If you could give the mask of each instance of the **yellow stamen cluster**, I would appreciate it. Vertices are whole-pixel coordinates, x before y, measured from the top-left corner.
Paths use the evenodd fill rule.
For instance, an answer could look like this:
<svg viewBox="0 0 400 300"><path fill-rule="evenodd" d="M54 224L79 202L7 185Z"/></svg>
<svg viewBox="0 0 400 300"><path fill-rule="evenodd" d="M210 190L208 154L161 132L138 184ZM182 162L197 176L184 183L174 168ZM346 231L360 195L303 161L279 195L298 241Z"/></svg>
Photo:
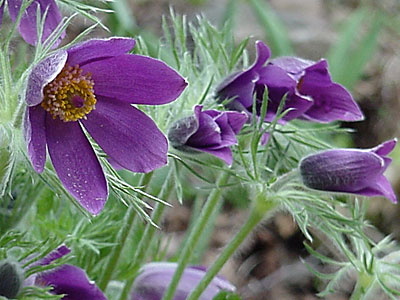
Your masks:
<svg viewBox="0 0 400 300"><path fill-rule="evenodd" d="M74 68L65 64L65 66L55 79L43 88L44 98L41 105L46 111L52 115L53 119L60 118L63 122L76 121L83 118L86 119L86 115L92 111L95 107L96 101L93 88L94 82L91 78L91 74L89 73L82 75L82 71L77 64Z"/></svg>

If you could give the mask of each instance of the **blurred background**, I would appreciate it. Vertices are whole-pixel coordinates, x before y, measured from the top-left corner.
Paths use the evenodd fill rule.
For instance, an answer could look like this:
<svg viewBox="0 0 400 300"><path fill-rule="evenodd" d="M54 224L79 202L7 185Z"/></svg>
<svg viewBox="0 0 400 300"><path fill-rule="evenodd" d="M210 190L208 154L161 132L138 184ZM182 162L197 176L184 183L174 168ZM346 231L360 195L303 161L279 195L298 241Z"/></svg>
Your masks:
<svg viewBox="0 0 400 300"><path fill-rule="evenodd" d="M119 0L107 5L115 10L116 14L106 14L100 17L114 35L135 36L141 35L148 45L157 44L162 34L162 15L169 16L171 6L176 14L185 14L190 22L200 14L206 16L216 27L231 26L237 43L250 36L248 47L251 62L254 56L254 41L261 39L271 47L273 56L294 55L313 60L327 57L333 79L347 87L353 94L366 116L364 121L356 123L343 123L343 127L354 129L354 133L339 136L330 142L337 147L368 148L400 135L400 0L365 1L349 0L249 0L245 1L233 0ZM315 295L323 285L309 272L300 258L312 265L319 264L305 249L303 244L304 238L290 216L283 212L276 215L272 221L259 227L235 256L223 269L223 275L236 285L243 299L263 300L268 299L318 299ZM210 239L204 242L203 249L198 249L196 262L209 266L223 247L243 223L248 211L249 196L246 190L239 187L234 192L226 193L220 208L220 214L215 216L215 224L209 228ZM192 200L191 191L187 191L183 204L174 203L175 208L169 210L162 225L165 235L164 242L169 244L167 256L173 259L177 249L199 208L198 203ZM386 200L377 198L368 203L368 218L377 229L371 229L370 234L376 241L389 234L400 241L400 209ZM398 146L392 155L394 162L386 172L396 191L400 196L400 147ZM353 287L351 278L347 285L339 287L343 292L334 294L325 299L347 299ZM72 31L80 32L85 24L76 24L68 28ZM315 241L315 249L323 249L323 241ZM97 29L96 35L109 36L105 31Z"/></svg>

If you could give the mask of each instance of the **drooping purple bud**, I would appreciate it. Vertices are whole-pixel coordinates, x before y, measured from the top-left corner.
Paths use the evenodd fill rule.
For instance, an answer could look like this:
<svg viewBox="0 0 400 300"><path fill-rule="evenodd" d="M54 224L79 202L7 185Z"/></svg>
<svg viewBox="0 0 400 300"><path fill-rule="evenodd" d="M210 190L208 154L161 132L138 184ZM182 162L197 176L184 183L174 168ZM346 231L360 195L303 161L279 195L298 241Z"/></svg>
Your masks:
<svg viewBox="0 0 400 300"><path fill-rule="evenodd" d="M383 174L391 162L387 155L392 151L396 144L397 140L393 139L382 144L374 148L365 150L357 149L336 149L324 151L308 156L302 159L299 166L302 179L304 184L309 188L326 191L350 193L366 196L383 196L389 199L394 203L397 203L397 198L390 183Z"/></svg>
<svg viewBox="0 0 400 300"><path fill-rule="evenodd" d="M232 111L221 112L216 110L210 110L202 111L202 106L198 105L194 107L194 115L180 119L172 125L168 133L168 138L172 146L177 149L187 152L195 153L199 151L209 153L223 160L230 165L232 164L232 154L230 146L237 144L236 134L238 134L248 118L246 114Z"/></svg>
<svg viewBox="0 0 400 300"><path fill-rule="evenodd" d="M177 263L161 262L150 263L143 266L140 274L136 279L131 292L131 300L161 300L165 291L166 291L177 267ZM191 292L205 275L207 271L202 267L187 267L184 272L178 286L173 300L185 300ZM231 292L235 291L235 287L225 279L217 275L200 297L199 300L210 300L222 290L231 291Z"/></svg>

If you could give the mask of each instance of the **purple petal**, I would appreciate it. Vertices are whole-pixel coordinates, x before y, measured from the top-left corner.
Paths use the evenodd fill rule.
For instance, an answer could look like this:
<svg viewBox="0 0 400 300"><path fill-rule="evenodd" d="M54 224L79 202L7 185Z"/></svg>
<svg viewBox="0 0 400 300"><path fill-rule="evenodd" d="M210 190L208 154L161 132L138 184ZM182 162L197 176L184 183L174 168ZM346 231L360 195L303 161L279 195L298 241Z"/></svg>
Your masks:
<svg viewBox="0 0 400 300"><path fill-rule="evenodd" d="M313 103L310 99L301 96L296 93L287 96L284 107L282 112L289 110L279 122L283 124L293 119L300 117L312 107ZM266 118L265 116L265 121L272 122L276 117L277 112L281 101L284 95L284 93L273 88L268 91L270 101L268 104L268 108Z"/></svg>
<svg viewBox="0 0 400 300"><path fill-rule="evenodd" d="M61 22L62 16L55 1L53 0L35 0L24 12L20 21L19 28L20 33L24 40L28 43L32 45L37 45L37 26L36 26L37 7L39 4L41 16L42 18L44 14L47 11L46 19L44 23L44 26L42 38L42 43L54 32L57 27ZM22 0L8 0L9 11L11 19L15 22L19 13L21 6ZM60 37L52 47L57 47L65 36L65 32L64 31Z"/></svg>
<svg viewBox="0 0 400 300"><path fill-rule="evenodd" d="M311 155L303 159L300 163L300 170L303 181L306 186L316 189L330 191L352 192L356 193L361 190L369 186L376 181L376 178L380 177L384 170L384 161L376 154L360 150L344 149L326 150L325 151Z"/></svg>
<svg viewBox="0 0 400 300"><path fill-rule="evenodd" d="M253 96L255 84L259 77L257 73L247 71L240 74L236 74L234 77L229 77L217 87L217 95L222 101L226 99L235 99L226 106L233 110L232 105L238 102L245 107L250 107L253 103ZM241 75L237 77L236 75Z"/></svg>
<svg viewBox="0 0 400 300"><path fill-rule="evenodd" d="M219 149L212 149L212 147L202 148L195 148L197 149L204 152L208 153L217 157L221 159L225 162L230 166L231 166L233 162L233 158L231 149L228 147L222 147L221 149L219 145L218 148Z"/></svg>
<svg viewBox="0 0 400 300"><path fill-rule="evenodd" d="M244 71L235 73L228 77L217 87L216 92L218 96L222 101L229 98L235 98L235 100L241 103L245 108L250 107L253 103L253 95L255 86L255 82L260 78L258 72L263 66L271 55L270 49L261 41L256 42L257 57L253 65L248 69ZM233 106L228 105L232 110Z"/></svg>
<svg viewBox="0 0 400 300"><path fill-rule="evenodd" d="M304 69L314 64L314 62L312 61L299 58L295 57L290 57L285 56L277 58L270 60L270 64L277 66L289 73L296 76L293 77L296 79L300 79L297 77L303 74L304 70Z"/></svg>
<svg viewBox="0 0 400 300"><path fill-rule="evenodd" d="M390 200L394 203L397 203L397 198L393 189L389 181L382 175L376 181L372 182L371 181L371 185L362 190L356 193L358 194L370 197L375 196L383 196Z"/></svg>
<svg viewBox="0 0 400 300"><path fill-rule="evenodd" d="M199 127L197 131L187 140L187 145L197 148L198 147L205 147L209 146L218 145L221 143L221 129L211 116L204 112L201 112L202 106L196 106L194 110L195 115L199 123Z"/></svg>
<svg viewBox="0 0 400 300"><path fill-rule="evenodd" d="M64 300L81 300L85 299L90 300L107 300L101 290L93 283L91 283L85 272L81 269L73 265L65 264L51 271L41 273L36 278L36 284L44 286L53 286L51 293L58 295L66 294L62 299Z"/></svg>
<svg viewBox="0 0 400 300"><path fill-rule="evenodd" d="M223 147L227 146L236 145L237 143L237 139L235 133L230 125L228 121L228 117L226 113L222 112L220 115L215 118L214 119L220 129L221 142L218 144ZM207 112L206 110L205 113Z"/></svg>
<svg viewBox="0 0 400 300"><path fill-rule="evenodd" d="M78 122L63 122L58 119L54 119L48 114L46 120L46 135L49 153L55 170L60 180L68 192L79 201L84 208L94 215L98 214L104 206L108 195L107 184L103 171L97 158L89 142L83 132Z"/></svg>
<svg viewBox="0 0 400 300"><path fill-rule="evenodd" d="M4 0L2 4L0 6L0 27L2 24L2 19L4 11L5 1L6 0Z"/></svg>
<svg viewBox="0 0 400 300"><path fill-rule="evenodd" d="M257 42L256 40L256 45L257 57L254 64L253 65L250 69L257 69L263 67L263 66L270 57L271 55L271 51L269 47L264 43L262 41L258 40Z"/></svg>
<svg viewBox="0 0 400 300"><path fill-rule="evenodd" d="M82 123L93 138L108 155L120 165L125 168L134 172L149 172L157 168L164 166L167 162L168 143L165 137L152 120L142 112L129 104L106 98L100 97L96 105L96 109L92 111Z"/></svg>
<svg viewBox="0 0 400 300"><path fill-rule="evenodd" d="M260 77L256 84L264 84L271 88L276 87L283 88L287 91L291 91L293 92L296 86L297 82L293 78L288 75L286 71L279 67L272 65L268 65L259 71Z"/></svg>
<svg viewBox="0 0 400 300"><path fill-rule="evenodd" d="M338 120L347 121L359 121L365 119L357 103L353 99L351 95L345 88L338 84L334 83L328 88L317 88L309 95L313 97L314 102L310 109L305 112L304 117L312 121L325 123Z"/></svg>
<svg viewBox="0 0 400 300"><path fill-rule="evenodd" d="M155 105L168 103L176 99L182 92L187 84L181 76L163 62L152 58L138 55L130 55L126 54L106 59L92 62L85 65L83 69L87 72L90 72L95 83L94 88L96 95L120 100L128 103L141 104L150 104Z"/></svg>
<svg viewBox="0 0 400 300"><path fill-rule="evenodd" d="M48 255L41 259L33 265L48 265L54 261L70 253L71 251L67 246L63 245L62 245L48 254Z"/></svg>
<svg viewBox="0 0 400 300"><path fill-rule="evenodd" d="M133 49L135 45L135 40L131 38L126 38L122 37L114 38L104 39L93 39L76 45L68 49L68 59L67 63L72 66L78 65L81 67L88 63L95 61L113 57L121 55L126 53Z"/></svg>
<svg viewBox="0 0 400 300"><path fill-rule="evenodd" d="M25 97L28 106L35 106L42 102L43 98L43 88L54 79L61 71L64 66L67 59L67 51L57 51L57 52L38 63L33 69L29 76L28 81Z"/></svg>
<svg viewBox="0 0 400 300"><path fill-rule="evenodd" d="M45 126L46 112L40 105L32 107L28 107L25 113L24 126L24 137L28 147L28 155L33 167L36 172L40 173L43 171L46 160L46 139Z"/></svg>
<svg viewBox="0 0 400 300"><path fill-rule="evenodd" d="M390 140L383 143L373 148L371 151L381 156L383 156L387 155L393 150L397 143L397 138Z"/></svg>
<svg viewBox="0 0 400 300"><path fill-rule="evenodd" d="M227 115L228 119L228 121L232 129L235 134L238 134L248 119L248 115L246 113L240 112L239 112L228 111L224 113Z"/></svg>
<svg viewBox="0 0 400 300"><path fill-rule="evenodd" d="M131 300L157 300L161 299L163 294L168 286L176 269L177 265L176 263L159 262L157 263L150 263L143 266L141 272L135 281L131 295ZM198 267L187 267L184 271L175 293L174 300L185 300L191 292L204 276L206 272L202 269ZM199 300L210 300L222 290L231 291L235 291L235 287L226 280L219 276L216 276L199 298Z"/></svg>
<svg viewBox="0 0 400 300"><path fill-rule="evenodd" d="M332 80L328 70L328 64L326 60L323 59L305 69L305 75L301 79L299 83L299 89L302 93L307 95L311 95L315 89L320 89L329 88L332 84Z"/></svg>

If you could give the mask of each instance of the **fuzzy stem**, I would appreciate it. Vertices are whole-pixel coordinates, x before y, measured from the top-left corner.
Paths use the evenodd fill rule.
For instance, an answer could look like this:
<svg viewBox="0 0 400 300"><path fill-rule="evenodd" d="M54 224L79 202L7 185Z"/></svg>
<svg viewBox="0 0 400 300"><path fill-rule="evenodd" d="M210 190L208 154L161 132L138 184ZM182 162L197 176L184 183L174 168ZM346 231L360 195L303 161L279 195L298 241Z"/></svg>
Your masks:
<svg viewBox="0 0 400 300"><path fill-rule="evenodd" d="M272 201L266 201L264 197L262 197L263 203L256 203L251 212L245 224L236 235L230 242L218 257L216 260L208 270L206 274L189 296L186 300L194 300L199 298L208 285L213 279L236 250L251 232L258 223L263 220L267 212L269 212L276 207L276 203ZM261 204L262 208L261 206L257 204Z"/></svg>
<svg viewBox="0 0 400 300"><path fill-rule="evenodd" d="M148 223L139 244L132 262L132 269L137 271L139 268L141 263L146 260L149 246L153 239L154 234L157 228L153 224ZM171 174L169 174L158 196L157 197L166 201L172 191L173 183ZM154 223L157 224L160 220L165 209L165 205L157 201L151 217ZM125 283L124 287L119 298L121 300L127 299L129 293L136 276L131 277L133 278L128 279Z"/></svg>
<svg viewBox="0 0 400 300"><path fill-rule="evenodd" d="M184 246L178 261L178 265L171 282L162 300L172 300L176 290L185 268L189 262L194 249L195 248L206 225L208 220L221 196L222 191L219 187L227 183L229 176L229 172L224 172L218 180L216 185L217 187L212 191L207 200L205 205L202 210L200 215L195 224Z"/></svg>
<svg viewBox="0 0 400 300"><path fill-rule="evenodd" d="M372 277L367 273L366 272L362 272L358 274L358 279L355 286L352 294L350 298L350 300L359 300L364 299L365 294L371 285L373 281Z"/></svg>
<svg viewBox="0 0 400 300"><path fill-rule="evenodd" d="M101 290L105 291L109 282L111 279L115 269L116 268L123 249L126 241L131 230L133 226L136 215L135 210L132 206L129 206L126 212L124 219L123 226L117 237L116 241L116 245L114 246L110 255L104 271L99 281L98 285ZM140 185L143 186L148 184L154 172L149 172L151 173L144 174L141 179Z"/></svg>

